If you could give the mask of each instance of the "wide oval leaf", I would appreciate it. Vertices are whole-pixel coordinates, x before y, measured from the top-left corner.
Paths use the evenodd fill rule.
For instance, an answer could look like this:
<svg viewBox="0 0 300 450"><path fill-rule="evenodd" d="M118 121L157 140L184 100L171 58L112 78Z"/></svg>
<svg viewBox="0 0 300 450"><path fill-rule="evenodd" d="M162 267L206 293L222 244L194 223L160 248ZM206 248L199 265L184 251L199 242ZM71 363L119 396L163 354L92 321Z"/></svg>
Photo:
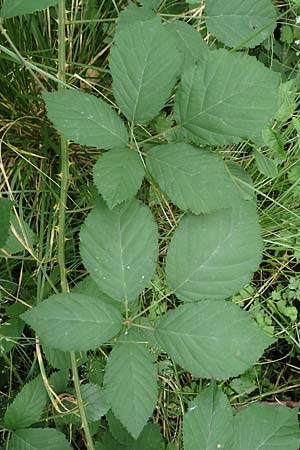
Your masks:
<svg viewBox="0 0 300 450"><path fill-rule="evenodd" d="M278 101L279 75L271 71L253 57L240 53L232 53L223 49L206 52L205 62L198 65L189 66L183 74L180 86L175 97L175 116L177 123L187 131L190 138L195 142L220 145L235 143L245 139L253 139L265 128L277 109Z"/></svg>
<svg viewBox="0 0 300 450"><path fill-rule="evenodd" d="M239 375L252 366L262 354L265 348L274 341L261 331L248 314L232 303L224 301L215 302L208 300L199 303L182 305L176 309L168 312L159 320L156 326L156 336L163 349L180 365L194 376L207 378L226 379L230 377Z"/></svg>
<svg viewBox="0 0 300 450"><path fill-rule="evenodd" d="M36 332L44 343L51 348L56 348L63 351L81 351L94 349L107 341L118 333L122 326L122 317L119 311L111 305L102 302L97 298L74 293L53 295L35 307L23 314L22 317Z"/></svg>
<svg viewBox="0 0 300 450"><path fill-rule="evenodd" d="M124 148L120 149L115 149L102 155L98 160L93 170L94 174L94 181L98 190L108 205L110 209L123 201L131 199L137 192L141 185L144 175L144 168L138 153L128 148Z"/></svg>
<svg viewBox="0 0 300 450"><path fill-rule="evenodd" d="M83 262L91 276L105 294L118 301L133 301L149 283L155 272L158 255L158 230L150 210L138 200L127 202L110 210L100 198L94 209L89 215L82 227L80 237L80 250Z"/></svg>
<svg viewBox="0 0 300 450"><path fill-rule="evenodd" d="M222 159L216 154L206 149L201 149L185 143L177 144L159 145L151 148L147 155L147 166L152 176L162 190L171 200L175 204L183 210L189 210L196 214L212 212L218 209L229 207L234 205L241 200L241 192L233 180L229 170Z"/></svg>
<svg viewBox="0 0 300 450"><path fill-rule="evenodd" d="M184 417L183 424L183 428L184 450L194 450L198 449L205 450L214 450L218 449L227 450L232 450L233 438L233 416L230 404L225 394L212 382L210 386L202 392L197 397L189 406L188 410Z"/></svg>
<svg viewBox="0 0 300 450"><path fill-rule="evenodd" d="M235 294L246 284L250 281L254 271L256 271L261 261L262 249L262 242L255 205L247 201L242 201L233 208L224 209L204 216L194 216L190 214L182 219L171 241L166 260L166 269L167 283L173 290L177 297L185 301L197 301L203 299L223 299Z"/></svg>
<svg viewBox="0 0 300 450"><path fill-rule="evenodd" d="M175 84L180 70L181 58L176 48L175 38L167 31L159 20L151 20L143 22L139 22L122 29L116 33L115 42L110 54L110 67L113 80L113 92L120 109L131 122L146 124L156 116L164 105L170 95Z"/></svg>
<svg viewBox="0 0 300 450"><path fill-rule="evenodd" d="M2 8L0 12L0 16L6 18L10 18L21 15L28 14L45 9L58 3L58 0L4 0Z"/></svg>
<svg viewBox="0 0 300 450"><path fill-rule="evenodd" d="M93 95L74 90L67 90L65 91L46 93L43 94L46 104L48 117L53 123L56 129L66 138L80 144L95 147L101 149L109 149L126 146L128 142L128 134L125 125L115 111L106 103Z"/></svg>
<svg viewBox="0 0 300 450"><path fill-rule="evenodd" d="M300 442L300 437L299 426L297 418L298 408L293 409L278 405L273 405L261 404L255 403L241 410L234 418L234 429L235 443L232 450L298 450Z"/></svg>
<svg viewBox="0 0 300 450"><path fill-rule="evenodd" d="M276 23L276 10L271 0L232 0L228 1L220 0L206 0L205 14L208 31L214 36L230 47L254 47L269 37L274 30Z"/></svg>
<svg viewBox="0 0 300 450"><path fill-rule="evenodd" d="M132 435L137 440L152 413L157 401L157 371L153 363L153 359L146 346L141 340L139 334L132 332L125 336L122 342L117 343L109 356L105 371L104 382L105 392L109 403L114 414Z"/></svg>

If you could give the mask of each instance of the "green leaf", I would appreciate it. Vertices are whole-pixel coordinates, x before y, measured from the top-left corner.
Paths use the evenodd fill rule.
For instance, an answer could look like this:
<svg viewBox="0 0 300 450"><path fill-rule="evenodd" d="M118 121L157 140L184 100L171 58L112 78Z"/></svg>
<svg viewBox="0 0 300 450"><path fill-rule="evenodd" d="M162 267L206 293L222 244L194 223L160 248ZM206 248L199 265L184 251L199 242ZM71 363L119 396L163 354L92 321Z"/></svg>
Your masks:
<svg viewBox="0 0 300 450"><path fill-rule="evenodd" d="M92 279L90 275L87 275L83 280L78 283L72 288L71 292L76 293L82 294L99 298L101 302L114 306L122 312L122 304L103 293L99 288L96 282Z"/></svg>
<svg viewBox="0 0 300 450"><path fill-rule="evenodd" d="M94 349L104 343L115 335L120 331L122 324L122 317L118 310L112 306L102 303L96 298L78 294L60 294L54 295L22 315L23 319L34 329L44 343L51 348L56 348L63 351L81 351Z"/></svg>
<svg viewBox="0 0 300 450"><path fill-rule="evenodd" d="M83 401L85 405L85 408L87 419L90 422L96 421L106 414L110 407L107 401L106 396L104 389L96 384L89 383L81 385L81 390Z"/></svg>
<svg viewBox="0 0 300 450"><path fill-rule="evenodd" d="M188 135L194 142L220 145L236 143L244 139L255 138L268 123L277 110L279 75L271 71L253 57L240 53L231 53L223 49L207 52L205 60L201 65L188 66L182 77L182 81L175 97L175 118L178 124L188 131Z"/></svg>
<svg viewBox="0 0 300 450"><path fill-rule="evenodd" d="M71 447L68 442L64 434L57 430L48 428L38 429L40 428L33 428L31 429L25 429L19 430L13 433L9 445L9 450L42 450L40 449L49 450L71 450Z"/></svg>
<svg viewBox="0 0 300 450"><path fill-rule="evenodd" d="M10 216L11 212L12 204L9 200L2 198L0 200L0 247L3 247L8 237L9 230L10 226Z"/></svg>
<svg viewBox="0 0 300 450"><path fill-rule="evenodd" d="M43 344L42 347L43 348L43 352L49 364L53 367L57 369L66 369L71 368L71 363L70 354L69 352L65 352L55 349L50 348L47 346Z"/></svg>
<svg viewBox="0 0 300 450"><path fill-rule="evenodd" d="M291 26L287 25L282 25L280 29L280 41L284 43L286 43L290 45L293 42L294 38L293 28Z"/></svg>
<svg viewBox="0 0 300 450"><path fill-rule="evenodd" d="M200 33L196 29L184 22L180 21L175 21L167 25L167 29L172 32L176 39L177 47L183 57L183 67L185 68L189 63L204 62L205 60L205 56L208 51L208 46L203 39Z"/></svg>
<svg viewBox="0 0 300 450"><path fill-rule="evenodd" d="M141 22L145 22L149 20L159 20L154 11L149 8L145 7L139 7L133 3L130 4L120 13L117 24L117 32L119 32L123 29L126 29L128 26L136 24L139 20Z"/></svg>
<svg viewBox="0 0 300 450"><path fill-rule="evenodd" d="M279 108L276 114L277 119L283 122L287 121L292 115L295 109L296 105L296 98L297 88L296 81L297 80L293 79L281 84L279 90Z"/></svg>
<svg viewBox="0 0 300 450"><path fill-rule="evenodd" d="M185 414L183 422L183 428L184 450L191 450L199 449L203 450L214 450L219 449L228 450L232 450L233 438L233 416L230 404L225 394L217 387L215 383L211 383L211 385L200 394L190 405L187 413Z"/></svg>
<svg viewBox="0 0 300 450"><path fill-rule="evenodd" d="M150 8L157 9L160 5L162 0L139 0L139 3L144 6L148 8Z"/></svg>
<svg viewBox="0 0 300 450"><path fill-rule="evenodd" d="M81 241L80 250L83 262L90 274L103 292L118 301L133 301L149 283L155 272L158 253L158 237L157 226L149 209L136 199L125 203L110 210L100 198L94 209L89 215L82 227L80 237Z"/></svg>
<svg viewBox="0 0 300 450"><path fill-rule="evenodd" d="M126 450L123 445L116 442L112 435L109 431L106 431L103 435L101 442L96 442L95 445L95 450Z"/></svg>
<svg viewBox="0 0 300 450"><path fill-rule="evenodd" d="M274 405L261 404L255 403L241 410L234 418L234 428L235 444L232 450L298 450L300 437L298 421L297 418L298 408L290 409L290 408Z"/></svg>
<svg viewBox="0 0 300 450"><path fill-rule="evenodd" d="M198 303L182 305L177 308L166 313L158 322L156 326L156 336L158 341L165 350L177 363L197 377L224 379L238 375L251 367L262 354L264 349L274 341L262 332L248 314L242 310L236 305L229 302L208 300Z"/></svg>
<svg viewBox="0 0 300 450"><path fill-rule="evenodd" d="M17 395L13 401L8 407L4 416L4 422L6 427L10 429L19 429L28 427L39 420L43 413L47 400L47 394L41 376L39 376L28 383L27 383Z"/></svg>
<svg viewBox="0 0 300 450"><path fill-rule="evenodd" d="M230 47L255 47L270 36L274 30L276 25L276 10L273 6L271 0L232 0L228 1L218 0L206 0L206 6L205 11L207 28L211 34Z"/></svg>
<svg viewBox="0 0 300 450"><path fill-rule="evenodd" d="M252 200L256 198L255 195L253 182L251 176L238 164L233 161L225 161L226 165L230 175L237 188L239 189L241 198L245 200Z"/></svg>
<svg viewBox="0 0 300 450"><path fill-rule="evenodd" d="M260 230L255 206L251 202L242 201L233 208L224 209L204 216L195 216L188 214L182 219L171 241L166 260L166 273L168 286L175 292L177 297L185 301L196 301L209 298L216 299L223 299L235 294L251 280L253 272L257 270L261 261L262 249L262 240L260 236Z"/></svg>
<svg viewBox="0 0 300 450"><path fill-rule="evenodd" d="M107 399L111 406L112 411L115 415L132 435L136 439L138 438L152 413L157 401L157 373L151 356L146 346L140 339L138 334L131 332L123 337L123 341L116 344L109 356L105 372L104 383Z"/></svg>
<svg viewBox="0 0 300 450"><path fill-rule="evenodd" d="M49 378L48 381L49 381L49 385L53 388L55 392L59 393L64 392L67 388L68 383L69 379L69 370L67 369L63 369L53 373Z"/></svg>
<svg viewBox="0 0 300 450"><path fill-rule="evenodd" d="M144 168L138 153L132 150L125 148L121 149L116 149L106 153L99 158L94 168L94 182L99 192L103 197L110 209L122 202L130 199L134 197L141 185L144 175Z"/></svg>
<svg viewBox="0 0 300 450"><path fill-rule="evenodd" d="M35 233L31 230L30 226L23 220L20 219L20 223L15 214L13 214L11 218L11 226L23 242L30 247L34 245L36 241L36 237ZM13 255L21 252L25 249L23 245L13 232L11 228L7 239L3 248L4 252L7 254Z"/></svg>
<svg viewBox="0 0 300 450"><path fill-rule="evenodd" d="M42 10L55 5L58 3L58 0L4 0L2 8L0 12L0 16L5 18L9 18L14 17L19 15L30 14L34 12Z"/></svg>
<svg viewBox="0 0 300 450"><path fill-rule="evenodd" d="M240 190L233 181L223 160L217 155L206 149L197 148L191 145L182 143L182 144L159 145L151 148L147 155L147 166L152 176L162 190L171 200L175 204L183 210L189 210L196 214L212 212L212 211L232 206L241 200Z"/></svg>
<svg viewBox="0 0 300 450"><path fill-rule="evenodd" d="M175 39L164 27L160 21L154 20L143 22L139 22L127 27L116 33L115 42L110 54L110 67L113 80L113 93L121 110L130 121L145 124L151 121L160 111L169 97L176 82L181 63L181 58L176 48Z"/></svg>
<svg viewBox="0 0 300 450"><path fill-rule="evenodd" d="M22 334L24 327L24 322L18 319L13 319L0 325L0 353L7 353L12 350L12 349L17 343Z"/></svg>
<svg viewBox="0 0 300 450"><path fill-rule="evenodd" d="M46 104L48 117L53 123L55 127L64 137L82 145L92 146L101 149L108 149L122 147L126 146L128 142L128 134L124 124L115 111L106 103L93 95L73 90L62 91L43 94Z"/></svg>
<svg viewBox="0 0 300 450"><path fill-rule="evenodd" d="M278 174L277 162L274 160L264 155L260 150L261 149L255 149L254 151L255 161L259 172L266 176L270 178L275 178Z"/></svg>

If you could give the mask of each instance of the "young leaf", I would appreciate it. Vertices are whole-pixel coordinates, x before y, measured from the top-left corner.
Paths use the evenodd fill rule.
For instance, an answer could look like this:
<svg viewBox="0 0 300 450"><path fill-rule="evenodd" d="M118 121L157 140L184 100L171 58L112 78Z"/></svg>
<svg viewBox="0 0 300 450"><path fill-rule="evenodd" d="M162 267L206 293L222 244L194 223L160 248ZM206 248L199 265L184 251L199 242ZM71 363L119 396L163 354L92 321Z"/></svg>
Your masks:
<svg viewBox="0 0 300 450"><path fill-rule="evenodd" d="M205 58L206 52L208 52L208 46L203 39L200 33L195 30L196 29L184 22L180 21L175 21L167 25L167 29L173 34L176 40L177 47L182 55L183 57L183 65L184 69L189 63L194 64L197 62L204 62Z"/></svg>
<svg viewBox="0 0 300 450"><path fill-rule="evenodd" d="M237 413L234 419L234 443L233 450L298 450L300 437L298 421L297 418L298 408L290 409L290 408L274 405L260 404L256 403L251 405Z"/></svg>
<svg viewBox="0 0 300 450"><path fill-rule="evenodd" d="M132 435L136 440L146 424L148 419L152 413L157 401L157 375L153 360L145 344L141 342L138 334L132 332L123 338L123 342L118 342L110 354L105 371L104 382L106 396L113 412L116 416Z"/></svg>
<svg viewBox="0 0 300 450"><path fill-rule="evenodd" d="M87 419L90 422L99 420L103 416L104 416L110 407L107 401L104 389L97 385L98 384L89 383L81 385L81 390L83 401L85 405L85 408Z"/></svg>
<svg viewBox="0 0 300 450"><path fill-rule="evenodd" d="M227 450L232 450L233 438L233 416L230 404L225 394L217 387L215 383L211 383L211 385L200 394L190 405L187 413L185 414L183 422L183 430L184 450L191 450L199 449L203 450L214 450L218 449Z"/></svg>
<svg viewBox="0 0 300 450"><path fill-rule="evenodd" d="M276 10L272 4L272 0L232 0L228 1L220 0L206 0L206 6L205 10L206 22L208 30L211 34L230 47L255 47L271 35L276 25Z"/></svg>
<svg viewBox="0 0 300 450"><path fill-rule="evenodd" d="M128 134L125 125L115 111L106 103L93 95L73 90L68 90L61 92L43 93L46 104L48 117L53 123L56 129L66 138L72 140L78 144L96 147L100 149L108 149L122 147L126 146L128 142Z"/></svg>
<svg viewBox="0 0 300 450"><path fill-rule="evenodd" d="M71 450L71 447L68 442L64 434L57 430L48 428L41 428L43 429L35 428L19 430L13 433L9 445L9 450L38 450L42 449L53 450Z"/></svg>
<svg viewBox="0 0 300 450"><path fill-rule="evenodd" d="M127 148L123 148L121 149L116 149L106 153L99 158L94 168L94 181L99 192L103 197L110 209L123 201L131 199L137 192L141 185L144 175L144 168L138 153Z"/></svg>
<svg viewBox="0 0 300 450"><path fill-rule="evenodd" d="M120 331L122 324L122 318L120 312L112 306L102 303L96 298L78 294L60 294L54 295L22 315L23 319L35 330L45 344L50 347L64 351L81 351L94 349L102 344L115 335Z"/></svg>
<svg viewBox="0 0 300 450"><path fill-rule="evenodd" d="M4 416L4 422L6 427L10 429L19 429L28 427L39 420L43 413L47 400L47 395L41 376L39 376L28 383L27 383L17 395L13 401L8 407Z"/></svg>
<svg viewBox="0 0 300 450"><path fill-rule="evenodd" d="M241 200L240 190L236 186L232 179L224 162L219 156L206 149L200 149L191 145L182 143L182 144L159 145L151 148L147 155L147 167L154 179L158 184L163 192L165 192L174 204L184 210L189 210L196 214L207 213L223 208L233 206Z"/></svg>
<svg viewBox="0 0 300 450"><path fill-rule="evenodd" d="M252 203L245 201L241 201L233 208L224 209L204 216L195 216L188 214L182 219L171 241L166 260L166 273L168 286L174 290L177 297L185 301L198 301L204 299L223 299L237 293L246 284L251 280L253 272L257 270L261 260L262 250L262 242L256 209Z"/></svg>
<svg viewBox="0 0 300 450"><path fill-rule="evenodd" d="M1 198L0 201L0 247L3 247L8 237L9 230L10 224L10 217L12 205L12 202L4 198Z"/></svg>
<svg viewBox="0 0 300 450"><path fill-rule="evenodd" d="M9 18L21 15L28 14L45 9L58 3L58 0L4 0L2 8L0 12L0 16L4 18Z"/></svg>
<svg viewBox="0 0 300 450"><path fill-rule="evenodd" d="M113 92L119 106L127 118L132 122L147 124L157 115L169 97L177 79L181 63L181 58L176 48L175 39L164 27L160 21L156 20L138 22L116 33L115 42L110 55L110 67L113 80Z"/></svg>
<svg viewBox="0 0 300 450"><path fill-rule="evenodd" d="M236 143L244 139L255 138L268 123L276 112L278 99L279 75L271 71L253 57L240 53L232 53L223 49L207 52L205 62L199 65L189 66L183 74L180 86L175 97L175 116L177 123L187 130L189 137L196 142L219 145Z"/></svg>
<svg viewBox="0 0 300 450"><path fill-rule="evenodd" d="M252 366L262 354L264 349L274 341L262 332L248 314L232 303L224 301L214 301L208 300L198 303L182 305L177 308L166 313L158 322L156 328L156 337L163 348L175 361L194 376L208 378L224 379L241 374Z"/></svg>
<svg viewBox="0 0 300 450"><path fill-rule="evenodd" d="M127 202L110 210L100 198L94 209L89 215L82 227L80 237L81 241L80 250L83 262L90 274L103 292L118 301L133 300L141 293L154 275L158 254L158 235L157 228L150 210L138 200Z"/></svg>

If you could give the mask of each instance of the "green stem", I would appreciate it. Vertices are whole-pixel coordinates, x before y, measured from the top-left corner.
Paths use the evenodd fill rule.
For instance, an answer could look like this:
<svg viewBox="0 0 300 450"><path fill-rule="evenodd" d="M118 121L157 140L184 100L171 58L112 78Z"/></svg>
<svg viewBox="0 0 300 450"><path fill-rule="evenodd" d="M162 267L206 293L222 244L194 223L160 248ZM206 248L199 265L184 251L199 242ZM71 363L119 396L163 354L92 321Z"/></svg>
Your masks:
<svg viewBox="0 0 300 450"><path fill-rule="evenodd" d="M65 233L66 213L67 197L69 181L69 162L68 141L63 137L61 137L61 177L60 200L59 208L58 231L58 255L61 283L61 288L63 293L67 293L69 291L68 286L65 259ZM66 52L65 15L66 10L65 5L65 0L60 0L58 8L58 77L63 83L58 86L59 90L63 90L66 79ZM85 435L87 447L90 450L94 450L93 442L86 416L85 410L81 393L78 371L75 354L74 352L70 352L71 363L74 385L77 399L77 403L81 417L82 425Z"/></svg>

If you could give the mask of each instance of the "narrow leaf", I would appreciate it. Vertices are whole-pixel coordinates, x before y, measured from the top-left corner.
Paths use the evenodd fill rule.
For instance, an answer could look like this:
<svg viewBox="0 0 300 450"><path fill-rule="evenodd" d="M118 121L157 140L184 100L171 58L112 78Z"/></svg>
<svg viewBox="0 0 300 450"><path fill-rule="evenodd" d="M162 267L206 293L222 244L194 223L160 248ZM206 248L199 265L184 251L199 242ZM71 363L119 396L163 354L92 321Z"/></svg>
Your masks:
<svg viewBox="0 0 300 450"><path fill-rule="evenodd" d="M237 293L250 281L254 271L258 269L261 260L262 250L262 240L255 206L249 202L242 201L233 208L225 209L203 216L186 215L181 221L171 241L166 260L166 273L168 286L173 289L177 297L185 301L197 301L203 299L223 299Z"/></svg>
<svg viewBox="0 0 300 450"><path fill-rule="evenodd" d="M276 112L278 99L279 75L271 71L253 57L240 53L232 53L223 49L207 52L205 60L201 65L188 66L182 77L182 81L175 97L175 119L187 131L190 138L195 142L220 145L238 142L244 139L255 138L268 123Z"/></svg>
<svg viewBox="0 0 300 450"><path fill-rule="evenodd" d="M28 14L45 9L58 3L58 0L4 0L2 8L0 12L0 16L5 18L9 18L21 15Z"/></svg>
<svg viewBox="0 0 300 450"><path fill-rule="evenodd" d="M237 305L224 301L216 302L209 300L197 303L183 305L174 310L167 312L158 322L156 328L156 336L161 345L175 361L194 376L208 378L224 379L238 375L251 367L262 354L265 348L274 341L262 332L247 313L240 309Z"/></svg>
<svg viewBox="0 0 300 450"><path fill-rule="evenodd" d="M4 416L4 422L6 427L10 429L19 429L28 427L39 420L43 413L47 400L47 395L41 376L38 377L26 384L17 395L12 403L8 407Z"/></svg>
<svg viewBox="0 0 300 450"><path fill-rule="evenodd" d="M255 47L270 36L274 30L276 25L276 10L271 0L232 0L228 1L220 0L206 0L206 4L205 13L208 30L211 34L230 47Z"/></svg>
<svg viewBox="0 0 300 450"><path fill-rule="evenodd" d="M128 142L128 134L124 124L115 111L106 103L93 95L73 90L68 90L61 92L43 93L46 104L48 117L53 123L56 129L66 138L72 140L78 144L96 147L100 149L108 149L126 146Z"/></svg>
<svg viewBox="0 0 300 450"><path fill-rule="evenodd" d="M241 198L241 193L232 179L224 162L219 156L205 149L200 149L188 144L180 144L159 145L150 149L147 158L147 166L154 179L159 185L162 191L167 194L171 201L179 207L185 210L189 210L196 214L211 212L218 209L234 206Z"/></svg>
<svg viewBox="0 0 300 450"><path fill-rule="evenodd" d="M116 149L106 153L99 158L94 168L94 180L99 192L103 197L110 209L122 202L130 199L134 197L141 185L144 175L144 168L138 153L126 148L121 149Z"/></svg>
<svg viewBox="0 0 300 450"><path fill-rule="evenodd" d="M102 303L96 298L83 295L82 294L60 294L54 295L22 315L24 319L36 332L45 344L51 348L56 348L63 351L77 351L94 349L104 343L115 335L120 331L122 324L122 317L118 310L112 306Z"/></svg>
<svg viewBox="0 0 300 450"><path fill-rule="evenodd" d="M110 210L100 198L94 209L90 214L82 227L80 237L81 241L80 250L83 262L90 274L103 292L114 299L120 301L133 301L149 283L155 272L158 253L158 235L157 228L150 210L138 200L127 202Z"/></svg>
<svg viewBox="0 0 300 450"><path fill-rule="evenodd" d="M255 403L241 410L234 418L234 430L235 444L232 450L298 450L300 442L300 437L299 426L297 418L298 408L291 409L286 407L274 405L261 404Z"/></svg>
<svg viewBox="0 0 300 450"><path fill-rule="evenodd" d="M9 445L9 450L39 450L43 449L52 450L71 450L71 447L68 442L64 434L57 430L48 428L41 428L43 429L35 428L19 430L13 433Z"/></svg>
<svg viewBox="0 0 300 450"><path fill-rule="evenodd" d="M144 343L140 341L139 335L131 332L128 336L124 336L124 341L116 344L109 357L105 371L104 382L107 399L111 405L111 409L116 416L132 435L136 439L138 438L154 409L157 399L157 391L156 370L151 356Z"/></svg>
<svg viewBox="0 0 300 450"><path fill-rule="evenodd" d="M225 394L217 387L215 383L211 383L211 385L194 400L190 405L188 411L184 417L183 428L184 450L191 450L199 449L203 450L214 450L218 449L227 450L232 450L233 438L233 416L230 404Z"/></svg>
<svg viewBox="0 0 300 450"><path fill-rule="evenodd" d="M0 247L3 247L8 237L9 230L10 224L10 216L11 212L12 204L9 200L2 198L0 200Z"/></svg>
<svg viewBox="0 0 300 450"><path fill-rule="evenodd" d="M110 67L113 80L113 91L118 104L124 114L130 121L145 124L151 121L159 112L169 97L176 82L181 63L181 58L176 48L175 39L164 27L160 21L156 20L138 22L116 33L115 42L110 55Z"/></svg>

